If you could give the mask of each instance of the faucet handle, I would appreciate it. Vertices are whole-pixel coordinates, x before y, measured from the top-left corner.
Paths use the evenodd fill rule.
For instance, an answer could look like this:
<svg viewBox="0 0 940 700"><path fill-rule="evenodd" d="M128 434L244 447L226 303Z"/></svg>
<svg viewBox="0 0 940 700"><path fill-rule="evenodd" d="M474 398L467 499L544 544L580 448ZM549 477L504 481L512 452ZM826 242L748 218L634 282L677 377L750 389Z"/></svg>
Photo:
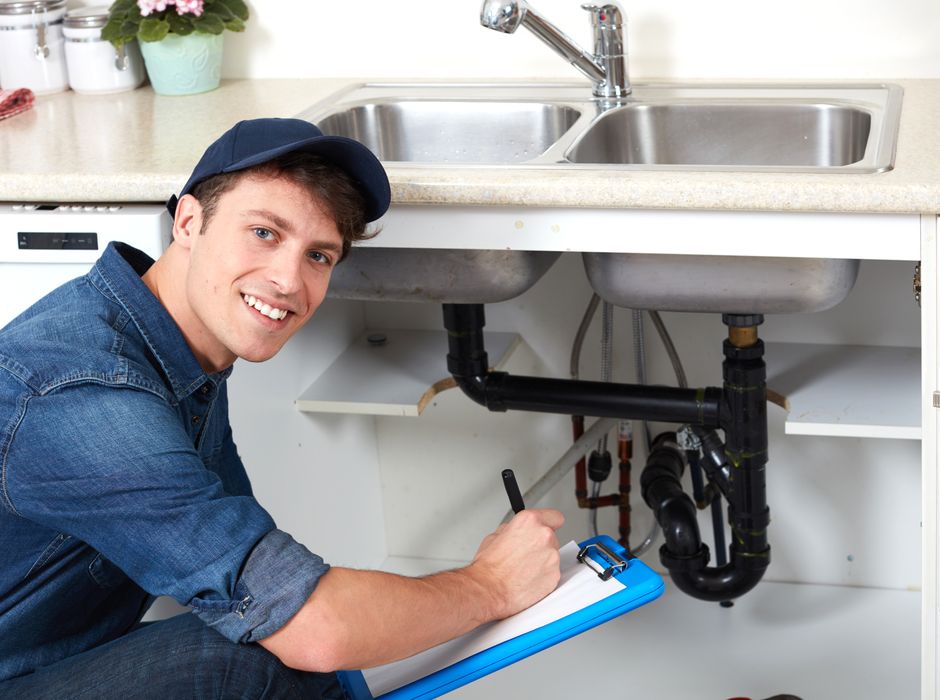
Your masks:
<svg viewBox="0 0 940 700"><path fill-rule="evenodd" d="M591 23L593 28L594 50L593 58L601 65L605 76L603 81L595 84L594 94L600 97L622 99L632 92L628 77L628 62L626 46L626 22L620 6L615 1L600 5L585 3L580 6L591 14Z"/></svg>
<svg viewBox="0 0 940 700"><path fill-rule="evenodd" d="M607 3L602 5L598 5L591 3L583 3L580 8L592 13L592 24L598 27L603 27L607 29L619 29L623 24L623 12L619 5L615 3Z"/></svg>

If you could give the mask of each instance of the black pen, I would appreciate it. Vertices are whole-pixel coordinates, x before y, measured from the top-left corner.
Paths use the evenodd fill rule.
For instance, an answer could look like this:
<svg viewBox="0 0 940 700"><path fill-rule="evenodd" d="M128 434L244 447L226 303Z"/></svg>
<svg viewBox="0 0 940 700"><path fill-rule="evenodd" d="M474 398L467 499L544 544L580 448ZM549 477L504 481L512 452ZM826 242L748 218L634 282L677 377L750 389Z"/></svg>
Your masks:
<svg viewBox="0 0 940 700"><path fill-rule="evenodd" d="M511 508L515 514L525 509L525 505L512 469L506 469L501 472L506 492L510 502Z"/></svg>

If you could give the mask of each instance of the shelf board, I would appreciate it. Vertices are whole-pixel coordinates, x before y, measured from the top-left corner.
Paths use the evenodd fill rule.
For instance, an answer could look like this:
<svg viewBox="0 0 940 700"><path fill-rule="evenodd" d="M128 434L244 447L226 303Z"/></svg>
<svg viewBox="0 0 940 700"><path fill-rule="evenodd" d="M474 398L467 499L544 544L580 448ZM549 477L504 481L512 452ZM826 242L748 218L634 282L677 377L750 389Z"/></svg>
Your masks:
<svg viewBox="0 0 940 700"><path fill-rule="evenodd" d="M788 343L768 342L765 353L768 373L768 393L780 395L777 401L789 412L784 427L787 434L920 440L921 436L921 357L919 348Z"/></svg>
<svg viewBox="0 0 940 700"><path fill-rule="evenodd" d="M920 391L920 352L919 348L812 344L769 342L765 353L768 369L768 392L788 413L785 424L786 434L803 435L905 439L921 439ZM378 415L419 416L435 395L456 385L446 368L447 340L445 331L369 329L360 336L295 402L300 411ZM492 369L501 369L519 342L518 333L486 333L486 344ZM368 337L380 333L388 339L381 345L369 344Z"/></svg>
<svg viewBox="0 0 940 700"><path fill-rule="evenodd" d="M764 581L728 608L694 599L677 590L667 575L663 598L453 691L454 700L488 700L492 698L566 698L592 695L679 700L739 697L764 698L787 692L801 698L850 698L861 700L917 700L920 696L920 592L914 591ZM455 567L459 562L390 556L381 568L405 575L417 576ZM605 689L600 693L585 693L585 689ZM651 566L656 555L643 557Z"/></svg>
<svg viewBox="0 0 940 700"><path fill-rule="evenodd" d="M437 393L457 386L446 367L448 345L446 331L400 330L382 330L370 329L357 338L340 356L295 402L298 409L307 412L348 413L375 415L418 416ZM494 332L485 334L487 352L492 369L501 369L521 339L518 334ZM367 338L378 334L386 337L384 344L371 344Z"/></svg>

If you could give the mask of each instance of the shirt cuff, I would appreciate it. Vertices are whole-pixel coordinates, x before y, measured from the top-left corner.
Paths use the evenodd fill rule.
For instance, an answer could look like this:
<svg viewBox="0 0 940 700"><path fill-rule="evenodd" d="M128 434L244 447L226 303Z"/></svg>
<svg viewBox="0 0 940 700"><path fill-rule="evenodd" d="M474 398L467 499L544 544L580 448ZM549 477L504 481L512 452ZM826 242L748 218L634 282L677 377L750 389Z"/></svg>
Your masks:
<svg viewBox="0 0 940 700"><path fill-rule="evenodd" d="M243 643L256 642L274 633L286 624L301 608L313 592L321 576L329 570L329 565L285 532L275 529L266 534L253 548L234 586L234 599L225 601L195 598L190 602L194 613L209 626L233 641Z"/></svg>

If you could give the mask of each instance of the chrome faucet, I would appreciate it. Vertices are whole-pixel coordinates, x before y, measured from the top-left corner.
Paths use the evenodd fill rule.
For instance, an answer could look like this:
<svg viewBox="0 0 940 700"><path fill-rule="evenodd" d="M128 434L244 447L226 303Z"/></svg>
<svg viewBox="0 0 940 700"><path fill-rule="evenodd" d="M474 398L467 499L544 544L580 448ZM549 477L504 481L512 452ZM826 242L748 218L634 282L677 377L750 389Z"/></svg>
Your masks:
<svg viewBox="0 0 940 700"><path fill-rule="evenodd" d="M480 21L483 26L505 33L513 33L521 25L528 29L594 82L593 95L613 100L625 97L631 92L627 69L627 59L625 47L623 12L617 3L609 3L601 5L584 4L580 7L591 13L591 21L594 37L594 54L589 53L582 49L558 29L542 17L524 0L484 0L481 10Z"/></svg>

